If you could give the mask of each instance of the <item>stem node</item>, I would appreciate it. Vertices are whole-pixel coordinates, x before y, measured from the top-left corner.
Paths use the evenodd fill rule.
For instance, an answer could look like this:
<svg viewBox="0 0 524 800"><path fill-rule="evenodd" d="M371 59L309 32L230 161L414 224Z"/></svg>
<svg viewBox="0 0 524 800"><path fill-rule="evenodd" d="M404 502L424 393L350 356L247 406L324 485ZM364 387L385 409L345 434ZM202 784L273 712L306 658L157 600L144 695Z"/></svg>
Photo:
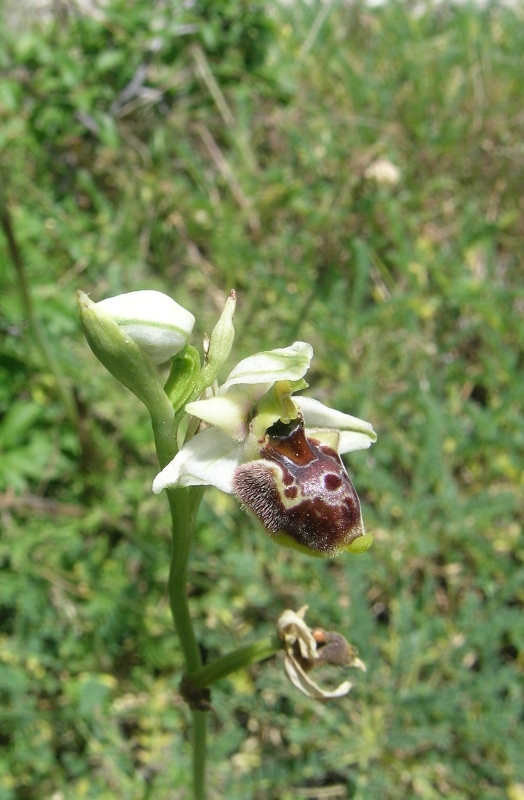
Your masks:
<svg viewBox="0 0 524 800"><path fill-rule="evenodd" d="M211 704L211 690L207 687L199 688L194 685L187 673L182 676L180 684L180 694L185 701L193 711L209 711L214 710Z"/></svg>

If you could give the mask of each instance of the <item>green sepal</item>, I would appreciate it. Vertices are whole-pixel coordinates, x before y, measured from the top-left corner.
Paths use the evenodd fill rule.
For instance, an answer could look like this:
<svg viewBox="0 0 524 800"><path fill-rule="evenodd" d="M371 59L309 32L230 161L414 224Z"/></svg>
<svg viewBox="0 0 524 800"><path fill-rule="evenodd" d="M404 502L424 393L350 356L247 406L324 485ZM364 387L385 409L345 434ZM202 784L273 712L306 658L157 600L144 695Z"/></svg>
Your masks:
<svg viewBox="0 0 524 800"><path fill-rule="evenodd" d="M142 350L119 326L113 319L96 306L85 293L78 291L78 305L81 324L87 341L94 354L110 373L139 398L153 415L158 409L163 407L166 400L165 394L152 361Z"/></svg>
<svg viewBox="0 0 524 800"><path fill-rule="evenodd" d="M183 350L172 359L170 372L164 390L167 395L175 413L184 406L191 396L198 381L198 377L200 372L200 357L197 350L192 345L186 345Z"/></svg>

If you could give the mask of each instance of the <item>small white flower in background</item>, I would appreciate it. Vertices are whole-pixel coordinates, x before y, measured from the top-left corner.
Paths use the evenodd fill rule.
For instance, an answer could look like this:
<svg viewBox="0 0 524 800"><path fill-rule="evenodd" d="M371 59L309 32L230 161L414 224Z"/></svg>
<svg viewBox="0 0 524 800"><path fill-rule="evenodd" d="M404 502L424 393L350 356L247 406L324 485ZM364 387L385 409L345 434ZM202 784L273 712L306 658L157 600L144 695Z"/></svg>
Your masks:
<svg viewBox="0 0 524 800"><path fill-rule="evenodd" d="M369 180L374 180L378 185L385 186L393 186L399 183L401 173L399 168L386 158L379 158L370 164L365 171L364 176Z"/></svg>
<svg viewBox="0 0 524 800"><path fill-rule="evenodd" d="M103 300L95 304L97 310L101 310L118 324L122 331L130 337L148 356L154 364L164 363L183 349L193 329L195 318L192 313L181 306L168 296L160 292L152 290L143 290L123 294Z"/></svg>
<svg viewBox="0 0 524 800"><path fill-rule="evenodd" d="M215 396L186 404L185 412L202 420L207 426L185 444L170 464L165 467L154 480L153 491L158 494L162 489L208 484L237 495L241 502L257 516L273 539L279 543L318 556L333 556L345 549L361 553L371 545L372 536L365 534L358 497L340 458L340 454L369 447L376 439L372 426L367 422L332 409L311 398L291 396L308 385L303 380L314 354L311 346L303 342L296 342L289 347L258 353L243 360L235 367Z"/></svg>
<svg viewBox="0 0 524 800"><path fill-rule="evenodd" d="M356 650L338 633L326 631L320 628L312 630L305 623L304 618L308 607L304 606L297 612L287 609L280 617L277 623L278 634L283 643L286 652L285 665L286 675L294 686L312 699L323 700L344 696L350 691L352 684L346 680L333 690L324 690L306 674L313 668L321 664L328 664L341 667L354 667L366 671L365 665L357 656Z"/></svg>

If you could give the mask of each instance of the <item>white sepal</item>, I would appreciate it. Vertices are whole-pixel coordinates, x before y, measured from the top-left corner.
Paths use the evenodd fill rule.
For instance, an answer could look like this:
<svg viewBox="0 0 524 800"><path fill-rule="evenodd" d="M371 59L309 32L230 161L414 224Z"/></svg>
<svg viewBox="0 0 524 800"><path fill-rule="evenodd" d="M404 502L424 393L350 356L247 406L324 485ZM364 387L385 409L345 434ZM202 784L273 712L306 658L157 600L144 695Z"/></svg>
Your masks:
<svg viewBox="0 0 524 800"><path fill-rule="evenodd" d="M338 698L347 694L350 690L352 686L351 682L345 681L333 690L324 690L307 675L304 671L296 659L286 656L284 663L285 671L287 676L293 685L309 697L320 701L329 699Z"/></svg>
<svg viewBox="0 0 524 800"><path fill-rule="evenodd" d="M221 389L222 392L234 384L262 384L264 389L263 394L275 382L284 380L295 381L301 379L306 374L313 356L313 348L305 342L296 342L288 347L258 353L243 360L233 369Z"/></svg>
<svg viewBox="0 0 524 800"><path fill-rule="evenodd" d="M339 444L338 449L339 455L355 451L369 448L375 440L366 434L360 432L340 430L339 433Z"/></svg>
<svg viewBox="0 0 524 800"><path fill-rule="evenodd" d="M368 437L370 444L376 441L377 437L371 424L358 418L343 413L331 408L312 398L308 397L295 396L294 399L301 409L306 427L314 427L336 429L340 431L348 431L361 433Z"/></svg>
<svg viewBox="0 0 524 800"><path fill-rule="evenodd" d="M154 493L159 494L164 488L183 487L195 485L212 485L227 493L233 493L233 476L236 469L243 459L243 445L236 442L215 426L202 431L187 443L183 447L175 457L155 478L152 488Z"/></svg>

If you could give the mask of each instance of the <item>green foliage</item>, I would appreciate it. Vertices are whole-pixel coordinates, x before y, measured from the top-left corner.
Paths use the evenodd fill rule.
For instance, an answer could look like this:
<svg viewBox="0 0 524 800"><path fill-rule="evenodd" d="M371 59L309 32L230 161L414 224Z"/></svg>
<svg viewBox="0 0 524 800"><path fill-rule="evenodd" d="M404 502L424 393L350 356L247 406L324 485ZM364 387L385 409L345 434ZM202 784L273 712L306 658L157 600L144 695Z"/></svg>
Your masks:
<svg viewBox="0 0 524 800"><path fill-rule="evenodd" d="M281 610L309 603L309 621L347 634L369 667L346 700L321 706L301 696L284 679L279 658L223 681L213 691L214 715L210 715L210 798L291 800L305 787L342 786L348 798L522 799L524 792L522 706L524 656L522 500L524 470L522 412L524 378L522 161L524 28L520 8L429 5L416 13L394 0L379 8L335 3L320 28L314 24L322 5L209 2L160 4L109 1L93 12L60 9L16 30L0 26L0 170L35 307L54 354L78 397L80 428L67 423L55 380L31 337L8 251L0 251L0 742L0 800L183 798L189 775L188 715L177 692L182 662L167 604L169 533L166 503L149 492L156 469L147 412L97 364L82 339L75 307L76 288L91 292L94 301L127 290L155 288L172 295L197 315L195 343L212 329L232 286L239 296L232 363L255 351L305 339L316 348L309 393L373 423L380 441L347 461L376 542L367 554L324 562L280 549L223 494L207 492L190 567L191 602L202 646L211 657L270 632ZM380 156L402 170L397 185L381 185L366 174Z"/></svg>

